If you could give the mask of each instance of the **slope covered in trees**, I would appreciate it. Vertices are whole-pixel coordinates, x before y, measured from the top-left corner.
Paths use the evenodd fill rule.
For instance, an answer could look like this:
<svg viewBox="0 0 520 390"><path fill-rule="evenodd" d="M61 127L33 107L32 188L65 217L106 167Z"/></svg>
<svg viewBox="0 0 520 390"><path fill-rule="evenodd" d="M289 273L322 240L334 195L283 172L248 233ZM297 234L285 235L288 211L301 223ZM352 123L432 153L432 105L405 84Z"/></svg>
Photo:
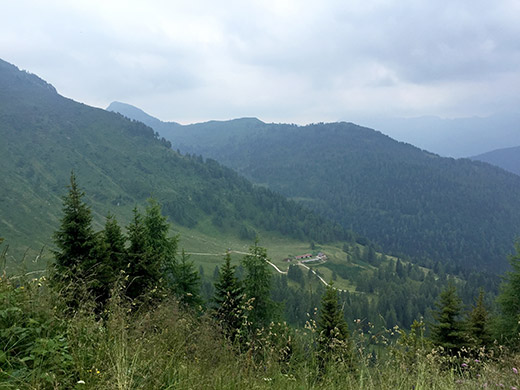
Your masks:
<svg viewBox="0 0 520 390"><path fill-rule="evenodd" d="M72 168L80 179L95 212L93 219L96 229L104 223L103 217L111 210L125 226L132 217L132 209L137 204L142 204L151 195L161 203L165 214L177 225L196 227L200 221L210 221L215 227L250 240L254 238L256 231L263 230L307 241L331 241L349 238L347 233L339 225L331 223L267 189L257 188L233 171L212 160L204 161L201 157L179 154L172 150L170 143L142 123L129 120L119 115L84 105L60 96L52 86L34 75L19 70L13 65L0 61L0 151L2 165L0 180L0 232L13 252L23 253L28 246L36 250L49 243L51 235L58 224L62 190L67 185Z"/></svg>
<svg viewBox="0 0 520 390"><path fill-rule="evenodd" d="M186 126L172 125L162 134L172 142L175 148L215 158L255 181L296 200L347 228L354 230L382 245L385 251L400 253L423 259L426 265L430 260L447 262L461 266L486 267L495 271L504 269L506 254L512 251L512 243L520 233L520 178L495 167L466 159L442 158L404 143L400 143L376 131L349 123L314 124L306 126L278 124L266 124L256 119L241 119L225 122L209 122ZM120 108L124 115L131 113Z"/></svg>
<svg viewBox="0 0 520 390"><path fill-rule="evenodd" d="M475 156L471 157L472 160L476 160L486 162L493 165L500 167L515 174L520 175L520 146L515 147L499 149Z"/></svg>

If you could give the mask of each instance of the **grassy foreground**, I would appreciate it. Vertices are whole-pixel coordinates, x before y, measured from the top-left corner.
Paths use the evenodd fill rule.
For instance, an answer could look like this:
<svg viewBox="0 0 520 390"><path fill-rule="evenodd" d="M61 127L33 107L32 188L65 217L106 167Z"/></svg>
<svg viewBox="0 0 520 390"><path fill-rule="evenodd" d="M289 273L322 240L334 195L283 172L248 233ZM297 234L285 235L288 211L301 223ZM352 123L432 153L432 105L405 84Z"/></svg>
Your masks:
<svg viewBox="0 0 520 390"><path fill-rule="evenodd" d="M316 327L311 315L307 328L299 330L291 329L282 323L273 324L267 329L260 330L244 344L234 345L224 338L210 316L185 312L175 301L167 300L154 307L137 307L115 294L102 318L96 317L87 302L73 313L65 314L65 307L60 297L48 288L45 278L28 280L3 276L0 280L0 389L332 389L439 389L520 388L520 379L517 369L520 365L520 356L508 353L501 348L451 362L429 346L418 334L405 333L396 328L385 332L377 332L367 324L352 324L352 358L347 360L339 359L322 365L315 355Z"/></svg>

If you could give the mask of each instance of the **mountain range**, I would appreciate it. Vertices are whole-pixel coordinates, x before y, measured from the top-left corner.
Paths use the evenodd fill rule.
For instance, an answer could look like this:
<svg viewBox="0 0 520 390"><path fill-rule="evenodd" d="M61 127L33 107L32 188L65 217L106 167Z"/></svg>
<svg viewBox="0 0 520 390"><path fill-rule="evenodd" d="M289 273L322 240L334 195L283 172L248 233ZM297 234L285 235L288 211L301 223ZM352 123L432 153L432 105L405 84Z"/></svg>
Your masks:
<svg viewBox="0 0 520 390"><path fill-rule="evenodd" d="M72 169L86 193L86 201L92 207L96 228L100 228L108 211L115 213L123 225L127 223L135 206L144 207L147 198L153 195L162 205L163 211L176 226L189 228L216 227L221 231L252 241L257 233L268 232L297 240L321 242L339 241L352 237L344 229L268 189L256 187L233 171L210 159L182 155L171 149L170 143L144 124L104 110L91 107L60 96L49 83L0 59L0 153L2 164L0 179L0 235L10 247L11 253L23 254L28 248L37 251L43 246L52 247L52 234L59 224L62 200Z"/></svg>
<svg viewBox="0 0 520 390"><path fill-rule="evenodd" d="M413 144L418 147L443 156L459 158L474 156L498 149L520 145L520 112L503 112L484 117L465 117L449 119L432 116L427 116L412 118L379 117L375 116L362 118L358 122L379 130L398 140Z"/></svg>
<svg viewBox="0 0 520 390"><path fill-rule="evenodd" d="M213 121L189 125L161 122L138 109L121 103L113 103L107 108L132 118L138 117L172 142L173 148L184 152L211 157L230 167L259 185L266 186L339 223L345 228L355 231L379 244L389 253L411 256L428 264L429 260L445 262L463 267L484 267L491 270L503 270L514 240L520 235L520 177L488 164L468 159L445 158L391 138L377 131L346 122L313 124L305 126L285 124L267 124L255 118L245 118L228 121Z"/></svg>

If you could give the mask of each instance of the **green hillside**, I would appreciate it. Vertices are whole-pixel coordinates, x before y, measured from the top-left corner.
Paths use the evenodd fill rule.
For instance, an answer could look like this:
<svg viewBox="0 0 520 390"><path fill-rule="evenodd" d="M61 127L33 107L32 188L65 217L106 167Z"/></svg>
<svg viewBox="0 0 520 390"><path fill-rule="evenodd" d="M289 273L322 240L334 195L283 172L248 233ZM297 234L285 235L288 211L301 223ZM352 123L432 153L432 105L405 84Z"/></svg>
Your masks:
<svg viewBox="0 0 520 390"><path fill-rule="evenodd" d="M162 206L163 213L168 216L175 233L180 233L180 248L184 248L201 273L203 296L209 299L216 267L221 265L224 252L230 248L233 253L233 260L237 265L258 233L274 266L272 294L289 322L296 325L304 325L307 314L316 308L324 289L324 281L333 280L341 296L349 321L358 318L368 318L380 324L400 324L408 327L412 320L428 314L439 291L448 281L446 270L438 266L434 272L385 255L373 244L362 246L368 242L276 193L262 187L256 187L230 169L195 155L182 155L172 150L169 143L144 124L126 119L120 115L89 107L62 97L47 83L35 76L2 62L0 68L0 125L2 168L0 195L0 236L5 238L1 251L10 245L7 259L12 270L16 268L13 259L19 259L28 248L28 259L33 259L43 246L53 248L52 233L57 229L62 213L62 201L72 169L86 195L85 200L93 212L95 231L101 230L108 211L114 213L122 226L128 225L134 205L143 210L146 199L152 194ZM461 296L470 303L480 285L490 291L496 291L496 280L467 272L460 282ZM327 255L327 261L297 265L293 257L305 254L315 255L321 251ZM253 127L262 122L252 119L247 121ZM43 265L28 263L29 267L42 269Z"/></svg>
<svg viewBox="0 0 520 390"><path fill-rule="evenodd" d="M266 124L256 119L247 118L223 122L209 122L186 126L161 124L161 134L172 142L173 148L214 158L236 170L252 180L294 199L324 216L377 242L386 251L396 254L406 254L427 264L438 261L450 264L456 268L473 267L485 267L495 271L504 269L506 254L512 252L512 243L520 234L520 178L495 167L466 159L443 158L403 143L398 142L374 130L347 123L314 124L306 126L279 124ZM110 108L117 109L124 115L133 115L122 105Z"/></svg>
<svg viewBox="0 0 520 390"><path fill-rule="evenodd" d="M274 232L285 237L302 241L330 242L350 239L350 234L337 225L264 188L257 188L231 170L212 160L203 161L200 157L180 155L170 148L170 143L143 124L103 110L90 107L60 96L51 85L34 75L19 70L13 65L0 61L0 155L2 159L2 173L0 177L0 236L5 238L13 257L20 258L27 248L34 253L43 247L52 245L51 236L57 226L61 210L61 198L65 193L71 170L75 172L92 208L96 226L100 227L108 211L115 213L122 223L126 224L134 205L142 205L150 195L157 199L174 225L205 230L218 229L221 234L251 242L257 233Z"/></svg>

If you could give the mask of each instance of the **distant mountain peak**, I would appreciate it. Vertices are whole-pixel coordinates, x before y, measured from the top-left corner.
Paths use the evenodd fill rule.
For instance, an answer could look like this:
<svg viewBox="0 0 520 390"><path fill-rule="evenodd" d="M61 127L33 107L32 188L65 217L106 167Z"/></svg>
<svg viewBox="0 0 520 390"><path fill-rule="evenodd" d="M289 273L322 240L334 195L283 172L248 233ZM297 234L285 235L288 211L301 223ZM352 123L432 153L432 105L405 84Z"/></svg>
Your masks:
<svg viewBox="0 0 520 390"><path fill-rule="evenodd" d="M141 109L130 104L114 101L105 109L108 111L115 112L132 119L142 122L151 126L156 126L162 123L168 123L171 125L180 125L175 122L162 122L157 118L150 115Z"/></svg>

